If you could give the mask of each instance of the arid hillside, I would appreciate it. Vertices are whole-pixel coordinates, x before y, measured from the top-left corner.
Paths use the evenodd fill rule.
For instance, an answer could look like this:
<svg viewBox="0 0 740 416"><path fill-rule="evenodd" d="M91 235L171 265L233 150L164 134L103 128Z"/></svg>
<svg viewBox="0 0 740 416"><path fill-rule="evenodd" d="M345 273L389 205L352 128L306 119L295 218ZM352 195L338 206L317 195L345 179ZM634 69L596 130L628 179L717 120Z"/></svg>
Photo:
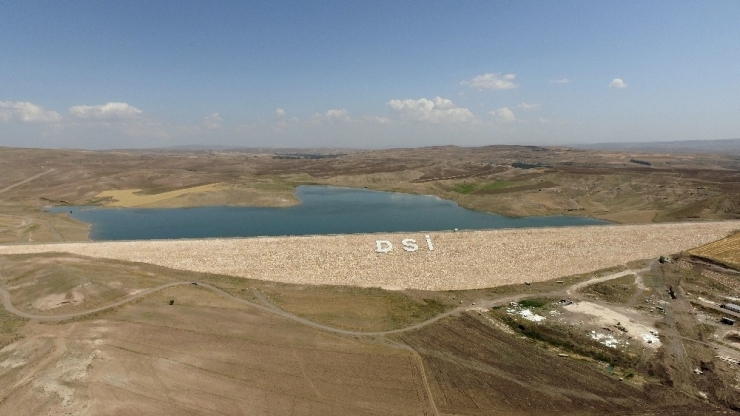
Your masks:
<svg viewBox="0 0 740 416"><path fill-rule="evenodd" d="M66 220L62 215L46 215L42 208L52 205L116 205L150 207L178 207L212 205L286 206L299 203L293 192L296 186L303 184L323 184L432 195L454 200L464 207L512 216L543 215L583 215L623 223L641 223L715 219L735 219L740 217L740 160L732 155L636 154L528 146L493 146L478 148L462 148L451 146L370 151L306 151L287 153L283 151L109 151L105 152L0 148L0 242L85 240L87 230L85 225Z"/></svg>

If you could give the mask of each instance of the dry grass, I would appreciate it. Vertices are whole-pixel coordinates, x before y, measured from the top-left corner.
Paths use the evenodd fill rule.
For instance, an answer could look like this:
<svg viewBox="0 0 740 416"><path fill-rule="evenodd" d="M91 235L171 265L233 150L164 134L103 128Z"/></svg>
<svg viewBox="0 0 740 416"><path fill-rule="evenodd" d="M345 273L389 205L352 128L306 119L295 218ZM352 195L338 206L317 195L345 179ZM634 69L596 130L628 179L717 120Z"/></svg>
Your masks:
<svg viewBox="0 0 740 416"><path fill-rule="evenodd" d="M281 285L274 288L262 288L270 300L285 310L300 316L335 327L360 331L382 331L405 327L431 318L455 306L454 301L447 302L435 293L429 293L417 300L403 292L381 290L383 289L331 286L293 286Z"/></svg>
<svg viewBox="0 0 740 416"><path fill-rule="evenodd" d="M98 319L51 325L37 325L26 338L0 352L0 415L72 414L83 415L136 414L241 415L245 414L388 415L430 414L429 398L425 391L420 367L410 351L369 341L340 337L258 311L194 286L167 289L105 314Z"/></svg>
<svg viewBox="0 0 740 416"><path fill-rule="evenodd" d="M592 298L612 303L625 303L629 301L638 289L635 280L636 277L633 273L619 278L586 286L580 292Z"/></svg>
<svg viewBox="0 0 740 416"><path fill-rule="evenodd" d="M144 206L158 203L185 195L194 193L217 192L224 188L223 184L217 183L181 189L154 194L142 194L142 189L113 190L104 191L97 194L95 198L108 199L112 200L104 205L106 206L127 208Z"/></svg>

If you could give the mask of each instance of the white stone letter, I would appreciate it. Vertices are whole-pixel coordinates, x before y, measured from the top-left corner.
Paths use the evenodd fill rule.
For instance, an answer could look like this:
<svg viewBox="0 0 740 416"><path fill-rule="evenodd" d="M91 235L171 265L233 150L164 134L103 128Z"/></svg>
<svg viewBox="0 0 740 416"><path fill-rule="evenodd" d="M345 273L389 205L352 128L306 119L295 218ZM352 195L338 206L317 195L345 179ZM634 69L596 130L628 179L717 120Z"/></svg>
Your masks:
<svg viewBox="0 0 740 416"><path fill-rule="evenodd" d="M429 235L425 235L425 240L426 240L429 251L433 251L434 249L432 242L432 241Z"/></svg>
<svg viewBox="0 0 740 416"><path fill-rule="evenodd" d="M387 253L391 251L392 251L393 247L390 241L384 240L376 240L376 252L379 253Z"/></svg>
<svg viewBox="0 0 740 416"><path fill-rule="evenodd" d="M403 249L406 251L410 252L414 252L418 250L418 245L417 245L415 240L413 239L404 239L403 241L402 239Z"/></svg>

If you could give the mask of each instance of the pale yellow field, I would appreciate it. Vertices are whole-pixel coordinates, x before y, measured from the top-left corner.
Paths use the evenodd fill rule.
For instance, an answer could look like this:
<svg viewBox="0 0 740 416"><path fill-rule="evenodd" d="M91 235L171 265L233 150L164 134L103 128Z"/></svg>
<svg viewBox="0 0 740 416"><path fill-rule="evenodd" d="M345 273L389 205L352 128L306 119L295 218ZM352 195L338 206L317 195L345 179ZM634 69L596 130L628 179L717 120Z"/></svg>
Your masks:
<svg viewBox="0 0 740 416"><path fill-rule="evenodd" d="M111 202L105 204L105 206L130 208L131 207L139 207L157 203L189 194L221 191L225 185L218 183L200 186L187 188L156 194L149 195L137 194L142 189L113 190L103 191L94 196L97 198L112 198Z"/></svg>

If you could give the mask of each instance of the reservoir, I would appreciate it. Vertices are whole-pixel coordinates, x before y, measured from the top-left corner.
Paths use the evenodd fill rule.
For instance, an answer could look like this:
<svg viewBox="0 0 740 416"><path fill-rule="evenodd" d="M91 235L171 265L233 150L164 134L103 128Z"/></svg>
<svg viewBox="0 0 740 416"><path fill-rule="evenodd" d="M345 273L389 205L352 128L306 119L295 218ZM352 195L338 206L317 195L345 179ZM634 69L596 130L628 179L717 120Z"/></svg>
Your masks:
<svg viewBox="0 0 740 416"><path fill-rule="evenodd" d="M281 208L218 206L189 208L128 208L122 209L91 207L53 207L50 212L72 212L69 216L92 225L90 238L94 240L129 240L303 235L369 233L409 231L435 231L461 229L481 229L570 226L606 224L607 222L590 218L561 216L513 218L465 209L450 201L431 196L372 191L362 189L316 186L299 186L295 192L302 204L293 207Z"/></svg>

